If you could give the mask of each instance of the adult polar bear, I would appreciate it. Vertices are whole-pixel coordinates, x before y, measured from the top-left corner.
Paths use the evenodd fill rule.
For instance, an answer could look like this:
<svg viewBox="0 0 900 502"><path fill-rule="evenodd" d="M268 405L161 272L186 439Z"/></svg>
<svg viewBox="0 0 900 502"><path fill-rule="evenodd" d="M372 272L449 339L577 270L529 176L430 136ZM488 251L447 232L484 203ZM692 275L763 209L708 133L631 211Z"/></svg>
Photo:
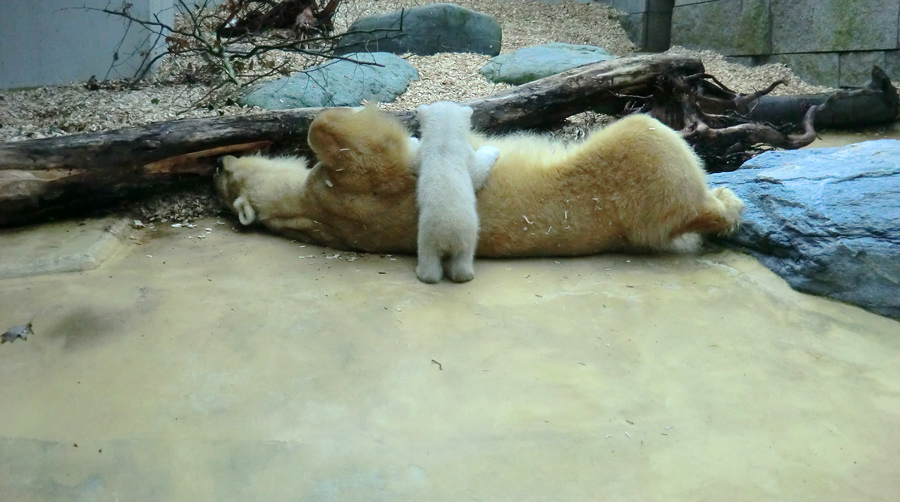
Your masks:
<svg viewBox="0 0 900 502"><path fill-rule="evenodd" d="M477 199L481 224L476 255L486 257L585 255L613 251L662 251L687 249L700 242L696 235L729 233L737 227L743 204L729 189L708 190L701 162L678 134L649 116L632 115L591 134L581 143L568 145L537 135L471 136L473 148L491 144L501 153ZM310 243L366 252L416 253L417 236L416 180L409 131L396 119L371 107L363 110L339 109L324 110L310 125L308 140L319 162L309 171L304 160L269 159L261 156L225 157L215 183L219 192L245 225L256 221L274 231Z"/></svg>

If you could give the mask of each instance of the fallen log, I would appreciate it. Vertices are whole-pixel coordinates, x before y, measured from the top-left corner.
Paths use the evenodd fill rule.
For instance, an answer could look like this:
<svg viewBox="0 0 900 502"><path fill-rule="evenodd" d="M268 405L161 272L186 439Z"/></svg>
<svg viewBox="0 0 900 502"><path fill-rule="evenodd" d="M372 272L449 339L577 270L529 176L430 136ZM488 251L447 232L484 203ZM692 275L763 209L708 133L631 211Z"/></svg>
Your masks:
<svg viewBox="0 0 900 502"><path fill-rule="evenodd" d="M310 155L305 138L309 125L322 108L268 112L254 115L179 120L120 130L0 144L0 227L21 224L59 216L73 216L82 210L116 203L145 192L165 189L184 180L202 180L213 173L217 156L263 150ZM622 111L649 113L679 132L707 162L709 171L731 170L766 147L799 148L815 139L813 123L822 111L806 102L800 104L799 127L774 125L770 117L749 118L748 113L761 113L758 102L780 83L748 95L735 93L705 73L700 59L668 55L653 55L617 59L585 66L465 103L474 108L473 127L484 132L495 133L552 127L572 115L591 109L614 115ZM858 99L870 100L879 113L869 113L879 121L886 114L897 117L897 93L885 75L869 88L858 91L841 91L828 98L821 107L829 113L853 112ZM419 129L414 110L394 113L413 130Z"/></svg>
<svg viewBox="0 0 900 502"><path fill-rule="evenodd" d="M750 108L746 116L751 120L779 125L799 124L810 106L819 106L814 122L815 129L864 127L894 122L900 117L900 97L889 76L880 67L874 66L872 72L870 81L864 88L843 90L831 93L795 96L763 96Z"/></svg>
<svg viewBox="0 0 900 502"><path fill-rule="evenodd" d="M273 150L308 154L305 138L308 127L321 108L270 112L254 115L188 119L110 131L0 144L0 226L22 224L113 203L149 190L163 188L187 177L209 177L215 170L215 158L225 154L243 153L267 147ZM662 74L692 74L704 71L699 59L664 55L653 55L617 59L578 68L466 103L474 108L473 127L487 133L548 126L589 108L621 109L625 104L622 94L649 94ZM396 113L411 129L418 129L414 111Z"/></svg>

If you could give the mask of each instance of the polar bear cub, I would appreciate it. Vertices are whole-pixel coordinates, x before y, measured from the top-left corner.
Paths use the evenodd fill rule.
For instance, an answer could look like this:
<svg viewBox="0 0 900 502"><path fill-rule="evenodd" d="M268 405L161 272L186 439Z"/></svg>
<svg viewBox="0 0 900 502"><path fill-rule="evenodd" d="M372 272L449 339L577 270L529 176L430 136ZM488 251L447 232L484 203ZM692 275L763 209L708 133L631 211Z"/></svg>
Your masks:
<svg viewBox="0 0 900 502"><path fill-rule="evenodd" d="M474 259L479 229L475 192L483 186L499 155L499 150L491 146L483 146L476 152L469 143L472 108L449 102L438 102L417 108L422 136L417 146L412 141L410 146L417 149L418 176L416 198L419 211L417 244L418 262L416 269L417 278L426 283L437 283L443 278L445 260L447 276L454 282L465 282L474 278Z"/></svg>

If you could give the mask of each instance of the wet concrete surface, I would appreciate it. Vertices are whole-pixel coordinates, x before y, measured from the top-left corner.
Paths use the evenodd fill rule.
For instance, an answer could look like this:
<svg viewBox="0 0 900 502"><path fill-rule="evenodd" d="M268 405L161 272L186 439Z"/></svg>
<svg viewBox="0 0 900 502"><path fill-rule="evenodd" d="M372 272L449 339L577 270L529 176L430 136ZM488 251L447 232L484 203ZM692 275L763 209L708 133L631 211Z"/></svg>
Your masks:
<svg viewBox="0 0 900 502"><path fill-rule="evenodd" d="M35 335L0 348L0 500L276 501L525 500L891 501L900 491L900 323L834 301L800 294L750 257L732 252L660 257L610 255L571 259L478 260L473 283L426 285L415 280L415 257L352 254L316 247L257 232L237 232L211 218L191 229L162 226L123 247L95 271L0 279L0 330L33 319Z"/></svg>

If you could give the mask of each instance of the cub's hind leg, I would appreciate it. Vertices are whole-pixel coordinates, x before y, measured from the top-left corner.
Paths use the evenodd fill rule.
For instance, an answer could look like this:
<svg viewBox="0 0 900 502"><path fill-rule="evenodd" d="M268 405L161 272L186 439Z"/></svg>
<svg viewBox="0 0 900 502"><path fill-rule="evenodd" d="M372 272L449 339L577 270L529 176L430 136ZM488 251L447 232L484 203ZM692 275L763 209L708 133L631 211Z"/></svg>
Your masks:
<svg viewBox="0 0 900 502"><path fill-rule="evenodd" d="M471 281L474 277L474 246L459 252L457 252L450 256L447 262L447 276L454 282L459 283Z"/></svg>
<svg viewBox="0 0 900 502"><path fill-rule="evenodd" d="M425 228L420 227L417 248L417 259L416 274L419 280L425 283L432 284L440 282L443 278L442 257L437 247L433 241L434 239Z"/></svg>
<svg viewBox="0 0 900 502"><path fill-rule="evenodd" d="M440 282L443 276L443 271L440 256L420 249L419 251L416 272L417 278L424 283L433 284Z"/></svg>

